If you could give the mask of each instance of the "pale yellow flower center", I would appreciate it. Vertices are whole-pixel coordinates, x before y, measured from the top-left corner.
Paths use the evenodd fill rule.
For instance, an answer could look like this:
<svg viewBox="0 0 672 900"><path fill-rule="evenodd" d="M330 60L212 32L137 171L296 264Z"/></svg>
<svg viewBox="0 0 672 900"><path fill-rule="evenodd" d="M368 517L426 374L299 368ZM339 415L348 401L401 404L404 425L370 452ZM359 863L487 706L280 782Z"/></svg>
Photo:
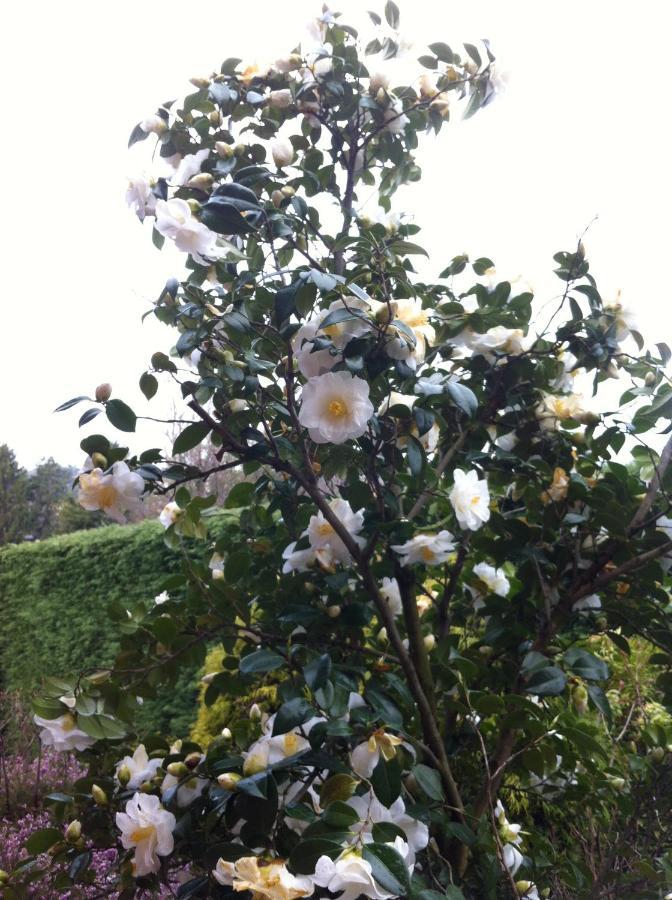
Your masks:
<svg viewBox="0 0 672 900"><path fill-rule="evenodd" d="M480 495L473 495L470 501L471 506L477 506L480 501Z"/></svg>
<svg viewBox="0 0 672 900"><path fill-rule="evenodd" d="M435 555L434 551L430 547L426 546L421 549L421 554L422 558L426 561L430 561L434 559Z"/></svg>
<svg viewBox="0 0 672 900"><path fill-rule="evenodd" d="M348 411L345 403L341 399L335 398L330 400L327 407L329 415L334 418L341 418L346 415Z"/></svg>
<svg viewBox="0 0 672 900"><path fill-rule="evenodd" d="M320 537L325 537L330 536L333 532L332 526L327 522L323 522L317 527L317 531Z"/></svg>
<svg viewBox="0 0 672 900"><path fill-rule="evenodd" d="M113 484L109 483L99 488L98 495L98 500L100 507L104 509L113 506L117 498L117 492Z"/></svg>
<svg viewBox="0 0 672 900"><path fill-rule="evenodd" d="M131 833L130 838L131 841L137 844L152 837L156 830L154 825L148 825L146 826L137 828Z"/></svg>
<svg viewBox="0 0 672 900"><path fill-rule="evenodd" d="M72 731L75 727L75 722L74 718L70 715L64 715L61 727L63 731L68 732Z"/></svg>

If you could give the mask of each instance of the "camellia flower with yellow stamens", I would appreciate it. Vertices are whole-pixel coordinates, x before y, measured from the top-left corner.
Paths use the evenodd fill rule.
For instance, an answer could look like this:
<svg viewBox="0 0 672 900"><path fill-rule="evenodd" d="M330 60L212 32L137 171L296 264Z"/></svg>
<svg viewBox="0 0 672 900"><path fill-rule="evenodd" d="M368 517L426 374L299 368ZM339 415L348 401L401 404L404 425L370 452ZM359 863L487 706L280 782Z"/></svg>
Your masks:
<svg viewBox="0 0 672 900"><path fill-rule="evenodd" d="M252 900L294 900L298 898L311 896L314 891L313 880L307 876L296 876L290 873L283 861L278 859L265 863L257 857L250 856L240 858L234 862L219 859L212 873L216 881L223 886L232 887L236 893L247 891L251 892Z"/></svg>
<svg viewBox="0 0 672 900"><path fill-rule="evenodd" d="M446 530L442 530L437 534L426 533L417 535L402 545L392 545L392 550L401 556L401 565L408 566L416 564L433 565L439 565L445 562L455 547L455 543L452 533Z"/></svg>
<svg viewBox="0 0 672 900"><path fill-rule="evenodd" d="M328 373L310 378L302 391L299 421L302 426L308 428L311 439L317 443L330 443L339 444L362 435L366 431L368 422L375 410L369 399L369 386L367 382L346 372Z"/></svg>
<svg viewBox="0 0 672 900"><path fill-rule="evenodd" d="M546 491L542 492L541 496L542 502L546 504L552 501L557 502L564 500L567 496L570 483L570 479L566 471L561 467L556 467L554 470L552 483Z"/></svg>
<svg viewBox="0 0 672 900"><path fill-rule="evenodd" d="M58 752L70 752L74 750L82 751L95 744L95 739L78 728L74 715L69 712L55 719L45 719L37 715L33 716L33 721L41 728L40 739L43 746L52 748Z"/></svg>
<svg viewBox="0 0 672 900"><path fill-rule="evenodd" d="M404 742L400 737L387 733L383 729L379 729L370 736L368 740L358 745L351 751L350 758L351 767L356 774L364 778L369 778L372 774L381 757L388 762L396 756L396 748Z"/></svg>
<svg viewBox="0 0 672 900"><path fill-rule="evenodd" d="M477 472L473 470L466 472L457 468L454 472L454 485L449 496L450 502L455 512L459 525L463 528L474 531L478 530L490 517L489 503L490 499L486 479L479 480Z"/></svg>
<svg viewBox="0 0 672 900"><path fill-rule="evenodd" d="M385 350L389 357L405 361L413 370L424 361L427 345L433 343L435 339L435 330L429 320L428 312L423 308L421 300L413 298L402 298L391 302L393 320L387 327ZM415 340L415 346L405 331L394 325L394 320L398 320L411 331Z"/></svg>
<svg viewBox="0 0 672 900"><path fill-rule="evenodd" d="M332 561L347 564L351 562L351 554L332 526L321 512L320 512L310 518L308 527L302 535L308 537L312 551L329 550ZM329 501L329 506L334 515L358 544L363 547L364 539L356 537L363 527L364 518L363 509L355 513L348 502L340 498Z"/></svg>
<svg viewBox="0 0 672 900"><path fill-rule="evenodd" d="M559 422L571 419L581 422L585 422L590 415L584 408L582 404L583 398L577 394L557 395L545 394L542 402L536 407L536 414L542 429L549 431L555 430Z"/></svg>
<svg viewBox="0 0 672 900"><path fill-rule="evenodd" d="M102 510L111 518L119 522L127 521L125 514L137 510L145 484L143 478L130 470L126 463L118 460L106 474L100 467L79 475L77 498L80 505L87 510Z"/></svg>
<svg viewBox="0 0 672 900"><path fill-rule="evenodd" d="M116 824L121 832L121 841L124 849L135 849L133 870L136 877L158 872L160 866L160 856L167 856L173 851L174 845L173 833L176 823L175 816L163 808L157 796L136 792L126 805L126 813L116 813Z"/></svg>
<svg viewBox="0 0 672 900"><path fill-rule="evenodd" d="M472 351L474 355L482 355L490 362L494 362L499 355L517 356L524 352L524 332L520 329L510 329L503 326L496 326L489 329L484 333L476 335L472 344Z"/></svg>
<svg viewBox="0 0 672 900"><path fill-rule="evenodd" d="M155 776L157 770L162 764L163 760L159 758L149 758L144 744L139 744L131 757L128 755L116 764L115 771L116 778L120 781L119 773L122 768L126 770L127 777L122 785L128 790L138 790L142 784Z"/></svg>

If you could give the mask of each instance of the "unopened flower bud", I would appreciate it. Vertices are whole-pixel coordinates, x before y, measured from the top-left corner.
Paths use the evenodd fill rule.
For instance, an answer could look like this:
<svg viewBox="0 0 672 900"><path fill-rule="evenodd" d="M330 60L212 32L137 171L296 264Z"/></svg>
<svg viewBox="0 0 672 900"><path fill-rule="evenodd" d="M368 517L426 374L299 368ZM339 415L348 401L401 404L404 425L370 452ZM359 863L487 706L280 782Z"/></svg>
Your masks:
<svg viewBox="0 0 672 900"><path fill-rule="evenodd" d="M191 198L186 201L192 213L195 214L199 212L201 205L196 199Z"/></svg>
<svg viewBox="0 0 672 900"><path fill-rule="evenodd" d="M335 604L327 607L326 609L326 613L330 618L334 618L338 617L341 613L342 609L340 605Z"/></svg>
<svg viewBox="0 0 672 900"><path fill-rule="evenodd" d="M521 880L514 883L519 896L523 897L530 891L533 886L533 882L525 880Z"/></svg>
<svg viewBox="0 0 672 900"><path fill-rule="evenodd" d="M204 88L208 87L210 83L210 79L203 77L193 77L189 79L191 84L198 88Z"/></svg>
<svg viewBox="0 0 672 900"><path fill-rule="evenodd" d="M275 208L280 208L284 198L282 191L277 189L271 193L271 200Z"/></svg>
<svg viewBox="0 0 672 900"><path fill-rule="evenodd" d="M216 672L206 673L200 680L202 684L208 685L211 684L214 680L218 673Z"/></svg>
<svg viewBox="0 0 672 900"><path fill-rule="evenodd" d="M580 259L584 259L586 254L585 247L582 241L580 241L578 245L577 251L577 255Z"/></svg>
<svg viewBox="0 0 672 900"><path fill-rule="evenodd" d="M222 113L218 110L212 110L208 115L208 119L213 126L217 127L221 125L223 121Z"/></svg>
<svg viewBox="0 0 672 900"><path fill-rule="evenodd" d="M382 627L377 634L377 638L379 642L383 643L387 643L389 639L386 628Z"/></svg>
<svg viewBox="0 0 672 900"><path fill-rule="evenodd" d="M232 145L226 142L222 141L217 141L215 144L215 150L220 158L227 159L231 158L234 154L234 149Z"/></svg>
<svg viewBox="0 0 672 900"><path fill-rule="evenodd" d="M0 884L7 884L9 881L10 877L9 873L4 870L0 869Z"/></svg>
<svg viewBox="0 0 672 900"><path fill-rule="evenodd" d="M186 186L196 189L207 192L211 190L213 185L214 179L212 173L200 173L190 178Z"/></svg>
<svg viewBox="0 0 672 900"><path fill-rule="evenodd" d="M229 727L224 727L221 732L221 736L224 740L229 741L231 740L233 736L231 731Z"/></svg>
<svg viewBox="0 0 672 900"><path fill-rule="evenodd" d="M286 185L281 188L281 192L285 197L290 198L294 196L296 192L294 188L290 185Z"/></svg>
<svg viewBox="0 0 672 900"><path fill-rule="evenodd" d="M217 777L217 781L220 787L226 790L234 791L238 782L241 780L241 775L234 773L222 773Z"/></svg>
<svg viewBox="0 0 672 900"><path fill-rule="evenodd" d="M120 785L124 787L127 785L131 778L131 772L128 766L124 764L117 769L117 779Z"/></svg>
<svg viewBox="0 0 672 900"><path fill-rule="evenodd" d="M577 713L581 715L585 713L588 707L588 693L584 685L577 685L572 689L571 696L572 702Z"/></svg>
<svg viewBox="0 0 672 900"><path fill-rule="evenodd" d="M249 710L249 716L250 720L260 720L262 715L261 709L257 703L253 703Z"/></svg>
<svg viewBox="0 0 672 900"><path fill-rule="evenodd" d="M107 458L102 454L98 452L94 452L91 457L94 467L102 469L107 469Z"/></svg>
<svg viewBox="0 0 672 900"><path fill-rule="evenodd" d="M282 168L291 164L295 155L293 146L288 140L277 138L271 142L271 154L274 162L278 169Z"/></svg>
<svg viewBox="0 0 672 900"><path fill-rule="evenodd" d="M374 225L374 221L370 217L366 215L358 216L358 222L361 227L366 229L370 229Z"/></svg>
<svg viewBox="0 0 672 900"><path fill-rule="evenodd" d="M245 144L239 143L234 146L234 155L239 158L245 154L247 149Z"/></svg>
<svg viewBox="0 0 672 900"><path fill-rule="evenodd" d="M166 771L171 775L179 779L183 777L188 774L189 770L184 762L179 761L177 762L172 762L166 767Z"/></svg>
<svg viewBox="0 0 672 900"><path fill-rule="evenodd" d="M82 830L81 822L78 820L73 820L67 827L65 833L65 839L70 843L76 843L81 836Z"/></svg>
<svg viewBox="0 0 672 900"><path fill-rule="evenodd" d="M418 794L419 786L416 777L410 772L404 779L404 785L409 792L414 796Z"/></svg>
<svg viewBox="0 0 672 900"><path fill-rule="evenodd" d="M106 792L99 786L93 783L91 790L92 797L95 803L100 806L107 806L109 802Z"/></svg>
<svg viewBox="0 0 672 900"><path fill-rule="evenodd" d="M246 401L242 399L233 399L229 401L227 405L231 413L239 413L244 411L249 407Z"/></svg>
<svg viewBox="0 0 672 900"><path fill-rule="evenodd" d="M436 644L436 639L434 634L429 634L424 636L423 641L426 651L431 652L435 648Z"/></svg>
<svg viewBox="0 0 672 900"><path fill-rule="evenodd" d="M156 114L144 118L140 124L140 128L147 133L153 133L157 135L163 134L168 128L166 121L162 117Z"/></svg>
<svg viewBox="0 0 672 900"><path fill-rule="evenodd" d="M110 397L112 393L112 386L108 383L102 383L96 387L95 392L95 397L96 401L101 402L106 402Z"/></svg>
<svg viewBox="0 0 672 900"><path fill-rule="evenodd" d="M280 109L289 107L292 101L291 91L288 89L277 90L271 91L268 97L268 102L271 107Z"/></svg>
<svg viewBox="0 0 672 900"><path fill-rule="evenodd" d="M142 783L141 784L139 789L141 793L149 794L154 792L155 788L158 787L163 780L162 777L158 782L158 784L156 784L152 781L147 780Z"/></svg>
<svg viewBox="0 0 672 900"><path fill-rule="evenodd" d="M197 768L201 761L202 757L199 752L192 752L185 757L184 763L188 769L192 771Z"/></svg>
<svg viewBox="0 0 672 900"><path fill-rule="evenodd" d="M654 372L648 371L644 379L644 384L647 386L652 386L656 381L656 376Z"/></svg>
<svg viewBox="0 0 672 900"><path fill-rule="evenodd" d="M608 776L608 780L613 788L618 791L622 791L625 786L626 782L624 778L620 777Z"/></svg>
<svg viewBox="0 0 672 900"><path fill-rule="evenodd" d="M650 757L654 762L658 763L662 761L664 757L665 751L663 747L658 746L653 748L650 752Z"/></svg>
<svg viewBox="0 0 672 900"><path fill-rule="evenodd" d="M492 654L493 650L492 646L486 645L481 645L478 649L479 654L487 658Z"/></svg>
<svg viewBox="0 0 672 900"><path fill-rule="evenodd" d="M390 82L390 78L388 73L380 71L371 74L369 81L369 93L372 95L377 95L380 90L385 91L389 88Z"/></svg>

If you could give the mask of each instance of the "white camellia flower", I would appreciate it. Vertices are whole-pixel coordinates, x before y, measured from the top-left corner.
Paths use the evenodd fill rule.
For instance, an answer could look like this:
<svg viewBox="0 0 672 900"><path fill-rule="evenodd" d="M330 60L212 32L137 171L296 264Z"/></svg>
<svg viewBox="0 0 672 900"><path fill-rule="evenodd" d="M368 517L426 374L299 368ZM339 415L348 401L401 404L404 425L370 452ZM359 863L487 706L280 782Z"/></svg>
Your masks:
<svg viewBox="0 0 672 900"><path fill-rule="evenodd" d="M341 539L335 532L332 526L325 518L322 512L318 513L310 518L308 527L302 535L308 537L312 551L328 550L332 559L346 565L351 562L351 555ZM361 510L355 513L348 502L340 498L329 501L329 507L333 513L352 537L361 547L365 543L363 539L357 537L363 525L365 513Z"/></svg>
<svg viewBox="0 0 672 900"><path fill-rule="evenodd" d="M177 249L193 255L204 256L211 256L216 254L215 243L217 235L194 217L188 204L185 200L174 198L166 201L158 200L156 206L156 220L155 227L160 234L173 240Z"/></svg>
<svg viewBox="0 0 672 900"><path fill-rule="evenodd" d="M562 363L563 369L561 374L555 378L551 384L553 390L559 393L571 393L576 377L580 373L577 367L578 359L570 352L566 351L559 354L558 360Z"/></svg>
<svg viewBox="0 0 672 900"><path fill-rule="evenodd" d="M319 329L320 319L312 319L303 324L292 337L292 350L300 372L307 378L323 374L331 370L339 360L339 356L331 353L329 348L315 350L313 343Z"/></svg>
<svg viewBox="0 0 672 900"><path fill-rule="evenodd" d="M466 472L457 468L454 472L454 484L448 498L455 512L460 527L474 531L478 530L490 517L489 503L490 499L486 479L479 480L478 473L474 470Z"/></svg>
<svg viewBox="0 0 672 900"><path fill-rule="evenodd" d="M397 747L404 743L400 737L386 732L382 729L378 729L365 741L356 746L350 753L350 763L354 772L363 778L370 778L381 757L387 761L395 757Z"/></svg>
<svg viewBox="0 0 672 900"><path fill-rule="evenodd" d="M282 571L283 574L288 574L295 571L300 572L308 571L309 568L315 564L316 560L315 554L313 548L308 548L301 550L295 550L297 542L293 542L285 548L282 555L285 560Z"/></svg>
<svg viewBox="0 0 672 900"><path fill-rule="evenodd" d="M210 152L207 147L194 153L183 156L178 165L176 170L171 179L171 184L178 186L184 186L196 175L200 173L202 164L208 157Z"/></svg>
<svg viewBox="0 0 672 900"><path fill-rule="evenodd" d="M379 70L371 73L369 80L369 92L375 96L379 90L387 91L390 85L391 78L389 73L385 71Z"/></svg>
<svg viewBox="0 0 672 900"><path fill-rule="evenodd" d="M236 893L249 891L256 900L294 900L298 898L311 896L314 891L313 880L308 876L296 876L290 873L282 860L272 860L265 863L255 856L240 858L232 863L220 858L212 874L219 884L233 888Z"/></svg>
<svg viewBox="0 0 672 900"><path fill-rule="evenodd" d="M145 484L142 476L130 471L128 464L118 460L106 474L99 467L79 476L77 495L78 503L88 511L102 510L115 521L122 522L126 521L126 514L138 510Z"/></svg>
<svg viewBox="0 0 672 900"><path fill-rule="evenodd" d="M632 332L638 330L636 318L633 311L621 303L621 292L619 289L615 302L612 304L604 306L604 312L613 318L611 325L615 339L620 342L626 339Z"/></svg>
<svg viewBox="0 0 672 900"><path fill-rule="evenodd" d="M168 856L174 848L173 830L176 824L175 816L163 808L157 796L136 792L126 805L126 813L116 813L116 824L121 832L122 846L126 849L135 849L133 870L136 877L158 872L160 866L159 856Z"/></svg>
<svg viewBox="0 0 672 900"><path fill-rule="evenodd" d="M369 398L369 385L365 380L353 376L346 372L328 373L310 378L302 390L299 421L302 426L308 428L311 439L317 443L333 443L338 444L363 435L374 410Z"/></svg>
<svg viewBox="0 0 672 900"><path fill-rule="evenodd" d="M518 824L513 824L508 821L504 808L500 800L498 799L494 812L498 827L499 834L503 847L503 851L504 863L510 871L513 876L518 869L523 861L522 853L517 849L522 843L522 835L521 837L522 826Z"/></svg>
<svg viewBox="0 0 672 900"><path fill-rule="evenodd" d="M403 111L403 103L401 99L396 97L391 97L390 102L384 113L385 126L384 129L393 135L398 135L402 134L406 126L410 121L407 115Z"/></svg>
<svg viewBox="0 0 672 900"><path fill-rule="evenodd" d="M142 177L129 178L126 194L126 203L138 217L140 221L144 221L145 217L154 213L157 199L154 195L152 191L150 182Z"/></svg>
<svg viewBox="0 0 672 900"><path fill-rule="evenodd" d="M179 505L174 501L170 501L163 509L159 516L159 520L162 525L166 529L176 524L179 519L183 515L183 511Z"/></svg>
<svg viewBox="0 0 672 900"><path fill-rule="evenodd" d="M544 394L543 400L537 407L535 411L540 425L544 430L552 431L557 429L558 423L570 419L583 422L589 414L583 406L583 399L581 395L577 394L560 395Z"/></svg>
<svg viewBox="0 0 672 900"><path fill-rule="evenodd" d="M428 827L424 822L412 817L407 813L403 799L399 796L390 807L385 807L375 796L374 792L370 791L362 796L352 796L347 803L359 814L359 821L351 827L355 838L360 837L366 843L373 840L372 831L375 824L382 823L391 823L399 827L405 833L409 848L406 860L411 866L415 860L415 855L427 846L429 839L429 832Z"/></svg>
<svg viewBox="0 0 672 900"><path fill-rule="evenodd" d="M485 562L481 562L474 566L473 572L480 582L487 587L488 591L502 597L506 597L510 589L510 583L505 574L503 569L494 567Z"/></svg>
<svg viewBox="0 0 672 900"><path fill-rule="evenodd" d="M139 744L135 750L132 756L126 756L116 764L115 771L115 776L119 779L119 770L125 766L130 773L130 778L125 786L129 790L138 790L143 783L152 779L156 774L157 769L162 765L163 760L159 758L149 758L144 744Z"/></svg>
<svg viewBox="0 0 672 900"><path fill-rule="evenodd" d="M294 158L294 148L288 139L277 138L271 141L271 152L275 165L280 169L291 164Z"/></svg>
<svg viewBox="0 0 672 900"><path fill-rule="evenodd" d="M342 350L352 339L359 337L371 331L372 323L369 317L372 306L370 301L349 295L337 299L331 303L320 319L318 330L331 339L335 347ZM341 311L351 312L352 316L325 326L321 324L332 314Z"/></svg>
<svg viewBox="0 0 672 900"><path fill-rule="evenodd" d="M154 597L154 603L157 605L161 605L169 599L169 595L167 591L164 591Z"/></svg>
<svg viewBox="0 0 672 900"><path fill-rule="evenodd" d="M657 519L656 526L657 530L662 532L668 540L672 540L672 518L665 516L661 516ZM663 570L667 573L672 566L672 552L656 560Z"/></svg>
<svg viewBox="0 0 672 900"><path fill-rule="evenodd" d="M95 739L78 728L75 717L68 712L55 719L45 719L37 715L33 717L34 723L41 728L40 739L43 746L52 748L58 752L63 752L76 750L81 751L85 750L95 743Z"/></svg>
<svg viewBox="0 0 672 900"><path fill-rule="evenodd" d="M256 741L242 754L244 758L243 771L244 775L249 776L259 773L268 767L305 750L309 749L310 745L306 737L314 726L326 720L322 717L314 717L284 734L273 736L273 725L276 718L273 714L264 724L262 736Z"/></svg>
<svg viewBox="0 0 672 900"><path fill-rule="evenodd" d="M199 777L195 774L189 779L179 778L170 774L166 774L161 784L161 791L162 799L170 791L177 787L175 797L178 807L187 807L208 787L208 779Z"/></svg>
<svg viewBox="0 0 672 900"><path fill-rule="evenodd" d="M483 334L476 335L472 342L472 350L475 355L482 355L490 362L494 362L498 356L507 355L516 356L526 351L524 333L521 329L510 329L503 326L496 326L489 329Z"/></svg>
<svg viewBox="0 0 672 900"><path fill-rule="evenodd" d="M380 593L384 598L391 613L395 616L400 615L403 609L399 585L395 578L384 577L380 589Z"/></svg>
<svg viewBox="0 0 672 900"><path fill-rule="evenodd" d="M403 298L392 302L392 310L394 319L398 320L410 329L415 339L415 346L410 342L406 334L392 323L387 328L385 350L389 357L405 361L413 370L424 361L427 345L433 343L435 339L435 330L429 320L427 311L423 308L421 300L413 298Z"/></svg>
<svg viewBox="0 0 672 900"><path fill-rule="evenodd" d="M373 898L377 900L385 900L396 896L384 891L377 885L373 878L371 865L363 859L359 851L348 849L333 862L328 856L321 856L317 861L314 874L312 878L315 885L326 888L340 900L358 900L362 897Z"/></svg>
<svg viewBox="0 0 672 900"><path fill-rule="evenodd" d="M446 530L442 530L437 534L430 533L418 534L408 541L401 545L392 545L391 549L402 557L401 564L407 566L416 564L439 565L445 562L455 547L453 534Z"/></svg>
<svg viewBox="0 0 672 900"><path fill-rule="evenodd" d="M508 843L503 846L502 851L503 862L512 875L515 875L517 871L520 867L523 861L523 855L517 848L515 845Z"/></svg>
<svg viewBox="0 0 672 900"><path fill-rule="evenodd" d="M225 561L223 556L219 552L214 552L211 557L208 566L212 573L212 579L224 579L224 569Z"/></svg>

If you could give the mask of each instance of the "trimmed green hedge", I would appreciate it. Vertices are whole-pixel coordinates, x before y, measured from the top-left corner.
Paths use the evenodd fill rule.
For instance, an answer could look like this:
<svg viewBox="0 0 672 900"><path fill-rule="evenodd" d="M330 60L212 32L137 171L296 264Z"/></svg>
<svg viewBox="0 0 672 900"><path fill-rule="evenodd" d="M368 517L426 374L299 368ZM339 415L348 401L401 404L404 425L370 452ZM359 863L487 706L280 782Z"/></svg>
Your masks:
<svg viewBox="0 0 672 900"><path fill-rule="evenodd" d="M29 698L44 676L74 674L88 667L111 664L118 649L117 634L106 614L107 604L113 600L130 601L150 598L156 595L165 576L179 568L180 555L164 546L162 527L155 521L146 521L137 525L107 527L60 536L32 544L13 545L0 549L0 688ZM140 727L178 736L186 734L197 715L196 673L186 673L178 683L143 705Z"/></svg>

